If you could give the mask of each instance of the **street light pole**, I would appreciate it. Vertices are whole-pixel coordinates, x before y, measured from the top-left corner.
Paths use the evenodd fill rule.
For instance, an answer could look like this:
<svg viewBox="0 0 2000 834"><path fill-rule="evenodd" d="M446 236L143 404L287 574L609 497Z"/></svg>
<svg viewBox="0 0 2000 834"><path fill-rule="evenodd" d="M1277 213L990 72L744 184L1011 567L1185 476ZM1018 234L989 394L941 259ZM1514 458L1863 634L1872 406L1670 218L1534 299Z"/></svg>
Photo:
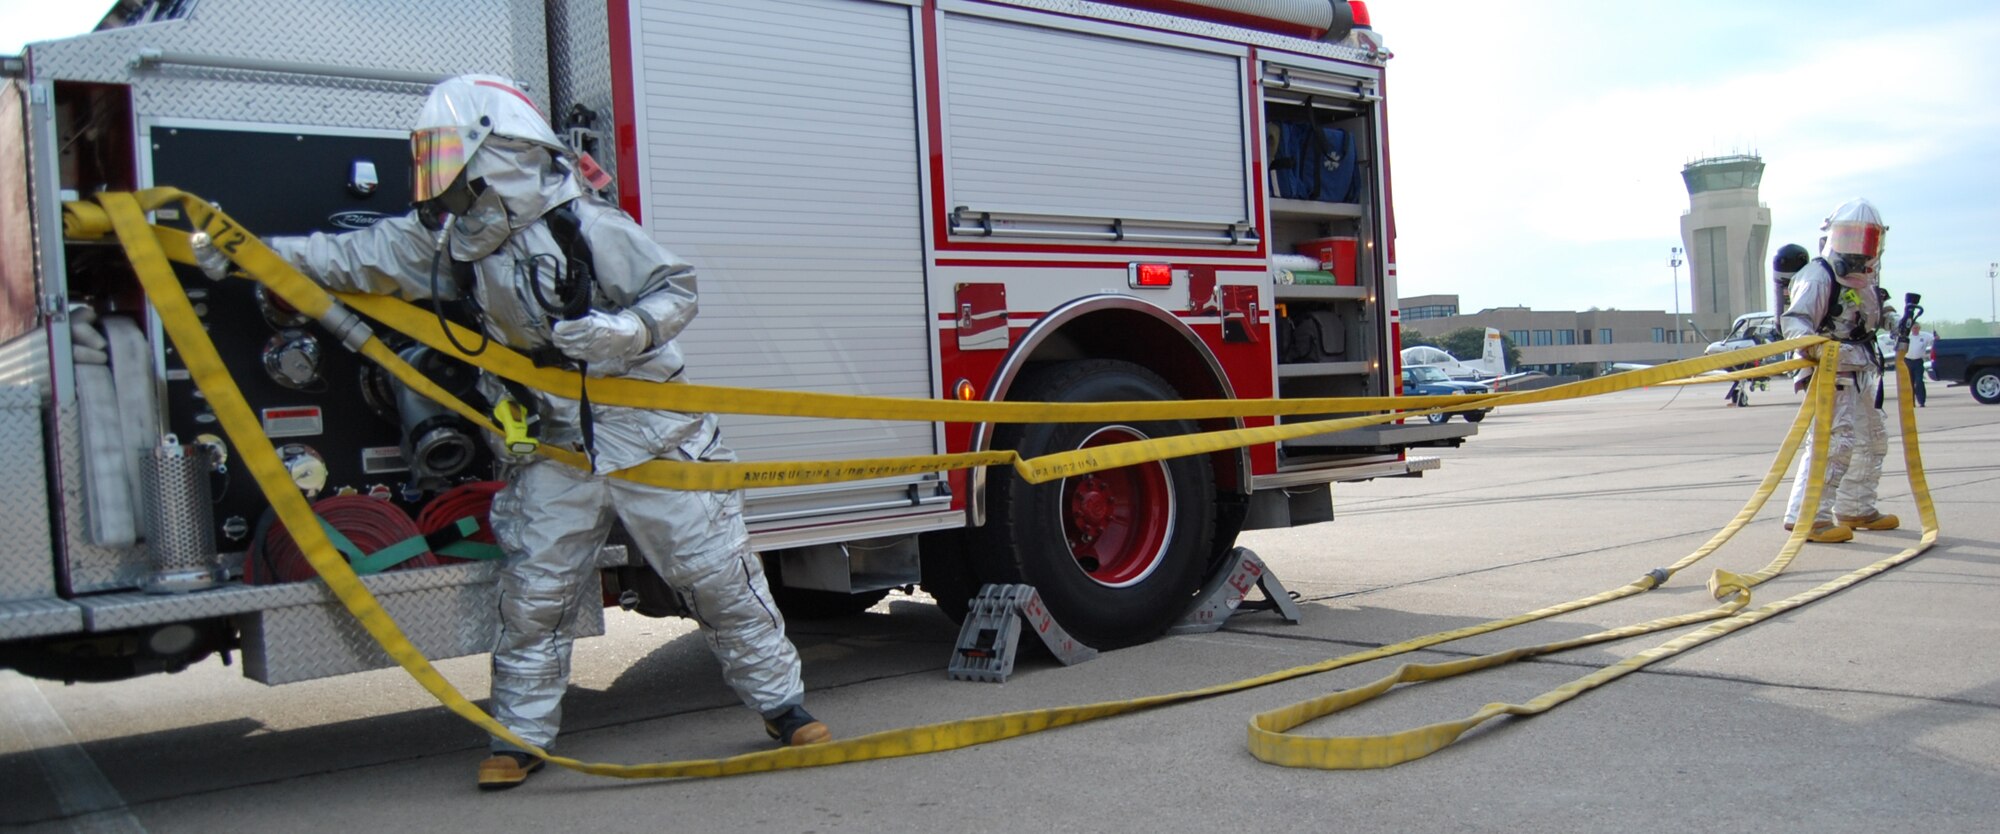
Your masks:
<svg viewBox="0 0 2000 834"><path fill-rule="evenodd" d="M1674 302L1673 337L1676 347L1674 351L1677 358L1683 356L1683 350L1679 345L1683 340L1681 334L1681 319L1678 289L1678 269L1684 262L1681 256L1683 252L1681 247L1671 247L1668 263L1673 270L1673 288Z"/></svg>
<svg viewBox="0 0 2000 834"><path fill-rule="evenodd" d="M1989 268L1989 322L2000 323L2000 302L1996 302L1995 289L1996 277L2000 277L2000 262L1992 262Z"/></svg>

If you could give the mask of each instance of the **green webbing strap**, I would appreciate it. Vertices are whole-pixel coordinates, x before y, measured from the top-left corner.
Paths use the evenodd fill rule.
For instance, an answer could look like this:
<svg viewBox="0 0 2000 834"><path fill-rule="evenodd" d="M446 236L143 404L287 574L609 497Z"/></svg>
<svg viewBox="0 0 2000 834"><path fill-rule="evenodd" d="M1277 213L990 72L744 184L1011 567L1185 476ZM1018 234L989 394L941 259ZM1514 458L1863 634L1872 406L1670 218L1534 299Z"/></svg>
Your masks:
<svg viewBox="0 0 2000 834"><path fill-rule="evenodd" d="M450 545L433 549L436 554L464 559L484 561L501 559L504 554L498 545L466 540L457 542Z"/></svg>
<svg viewBox="0 0 2000 834"><path fill-rule="evenodd" d="M347 557L350 564L356 564L362 561L365 557L360 548L342 533L328 523L324 518L314 514L314 518L338 551Z"/></svg>
<svg viewBox="0 0 2000 834"><path fill-rule="evenodd" d="M323 519L315 516L322 529L338 551L345 555L355 573L362 575L370 575L388 570L428 550L441 555L473 560L491 560L501 558L502 552L497 545L482 543L463 538L441 547L432 548L425 535L414 536L392 544L371 554L366 554L350 539ZM470 516L454 522L453 528L460 537L467 537L478 530L478 521Z"/></svg>
<svg viewBox="0 0 2000 834"><path fill-rule="evenodd" d="M468 516L457 520L448 527L425 536L431 543L433 552L440 555L472 560L494 560L503 557L501 549L495 544L473 541L469 538L479 530L479 521L474 517ZM448 534L455 536L449 542L437 541Z"/></svg>
<svg viewBox="0 0 2000 834"><path fill-rule="evenodd" d="M344 537L322 521L322 526L327 529L329 537L334 539L336 548L347 554L352 568L357 574L368 575L381 572L398 565L430 549L427 540L421 535L411 537L392 544L374 553L362 556L350 542L343 548Z"/></svg>

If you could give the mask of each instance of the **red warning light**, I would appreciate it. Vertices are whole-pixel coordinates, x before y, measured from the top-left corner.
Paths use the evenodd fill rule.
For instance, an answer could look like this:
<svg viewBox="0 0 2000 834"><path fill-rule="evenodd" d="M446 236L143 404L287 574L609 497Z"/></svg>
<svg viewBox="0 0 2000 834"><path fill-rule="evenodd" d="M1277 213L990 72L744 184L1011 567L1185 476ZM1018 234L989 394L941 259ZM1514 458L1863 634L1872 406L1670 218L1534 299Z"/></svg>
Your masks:
<svg viewBox="0 0 2000 834"><path fill-rule="evenodd" d="M1131 276L1131 286L1136 287L1171 287L1173 282L1173 272L1170 264L1149 264L1143 263L1133 265Z"/></svg>

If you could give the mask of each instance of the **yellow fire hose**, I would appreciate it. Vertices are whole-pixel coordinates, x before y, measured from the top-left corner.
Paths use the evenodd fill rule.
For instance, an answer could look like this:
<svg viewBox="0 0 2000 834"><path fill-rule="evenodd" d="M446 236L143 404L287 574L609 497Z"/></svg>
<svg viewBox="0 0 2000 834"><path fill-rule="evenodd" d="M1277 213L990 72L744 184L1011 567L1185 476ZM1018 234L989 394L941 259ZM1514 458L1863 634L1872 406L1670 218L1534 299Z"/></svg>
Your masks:
<svg viewBox="0 0 2000 834"><path fill-rule="evenodd" d="M1614 590L1527 613L1229 683L1142 698L1023 711L879 732L840 741L713 759L622 765L551 756L526 744L459 693L406 638L322 533L222 362L170 268L171 261L193 263L186 232L149 225L144 212L175 201L246 272L418 391L492 432L491 422L402 362L324 291L304 278L218 209L174 189L96 195L97 204L66 203L64 232L74 239L116 235L188 370L279 517L337 598L398 665L447 708L483 730L574 771L626 778L706 777L815 766L949 750L1255 687L1379 659L1616 600L1658 587L1675 573L1712 553L1755 516L1781 479L1813 418L1815 456L1802 517L1810 518L1819 505L1833 390L1833 350L1822 350L1821 374L1758 491L1729 525L1688 557ZM1171 437L1025 459L1006 451L867 460L721 464L656 462L617 475L675 489L716 489L823 482L1006 464L1032 482L1441 412L1570 399L1679 380L1819 344L1823 339L1807 337L1529 392L1480 396L1061 404L908 400L592 379L594 402L673 410L960 422L1043 422L1374 412L1365 416ZM1917 450L1914 411L1907 399L1901 405L1904 452L1923 527L1921 542L1903 553L1789 599L1745 613L1751 588L1782 571L1798 550L1810 525L1800 525L1769 566L1745 577L1718 570L1709 585L1722 606L1569 640L1444 664L1408 667L1384 681L1256 716L1251 727L1251 752L1262 760L1293 766L1381 767L1429 754L1494 714L1535 714L1661 658L1819 598L1916 556L1936 541L1937 525ZM1717 622L1521 705L1492 705L1469 718L1386 736L1313 739L1284 732L1407 681L1434 680L1527 657L1709 620ZM340 300L445 352L503 377L559 393L576 385L574 375L536 369L525 358L496 346L480 357L467 357L434 331L435 320L394 299L344 294ZM1798 359L1699 380L1713 381L1775 374L1810 364ZM543 446L542 453L584 468L582 456ZM1908 389L1907 372L1897 363L1899 390Z"/></svg>

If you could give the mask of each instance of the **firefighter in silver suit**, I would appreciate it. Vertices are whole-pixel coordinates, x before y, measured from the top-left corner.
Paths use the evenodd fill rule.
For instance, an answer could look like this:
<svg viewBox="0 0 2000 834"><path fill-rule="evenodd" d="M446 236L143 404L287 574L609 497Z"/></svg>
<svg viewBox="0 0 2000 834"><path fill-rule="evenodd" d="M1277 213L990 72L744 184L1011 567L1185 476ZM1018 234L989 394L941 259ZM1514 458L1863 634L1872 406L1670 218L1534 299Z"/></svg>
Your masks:
<svg viewBox="0 0 2000 834"><path fill-rule="evenodd" d="M1851 541L1854 530L1895 530L1900 520L1877 510L1875 497L1888 444L1884 419L1876 400L1883 371L1876 345L1876 333L1888 320L1879 286L1882 254L1887 229L1876 209L1865 199L1854 199L1836 208L1823 225L1822 253L1791 278L1789 303L1779 321L1785 339L1818 334L1835 340L1806 350L1806 357L1817 359L1820 350L1838 349L1837 381L1821 503L1807 535L1809 541L1827 543ZM1790 531L1798 523L1813 458L1809 436L1785 514L1785 528ZM1813 372L1810 368L1799 375L1796 386L1803 391Z"/></svg>
<svg viewBox="0 0 2000 834"><path fill-rule="evenodd" d="M412 131L417 211L352 232L266 240L271 249L327 288L470 304L486 336L520 352L561 357L590 376L669 382L683 380L683 357L674 339L697 313L693 268L650 238L630 217L581 187L570 167L576 162L529 99L506 79L469 74L435 86ZM600 604L595 560L616 517L701 629L737 696L764 717L767 732L786 745L830 740L830 730L804 711L799 658L770 593L759 557L750 550L738 492L681 492L614 478L612 474L653 460L726 461L735 457L720 439L715 416L592 404L586 417L578 400L520 388L539 419L539 441L589 453L592 472L545 459L519 459L491 508L492 528L506 556L500 579L500 635L492 659L493 716L522 739L546 749L558 734L578 606ZM562 263L580 246L559 241L554 219L568 217L594 271L587 311L557 318L546 301L561 294ZM522 783L543 761L496 738L478 774L482 789L508 788ZM511 393L488 375L480 389L497 401ZM212 276L225 266L206 246L201 260Z"/></svg>

